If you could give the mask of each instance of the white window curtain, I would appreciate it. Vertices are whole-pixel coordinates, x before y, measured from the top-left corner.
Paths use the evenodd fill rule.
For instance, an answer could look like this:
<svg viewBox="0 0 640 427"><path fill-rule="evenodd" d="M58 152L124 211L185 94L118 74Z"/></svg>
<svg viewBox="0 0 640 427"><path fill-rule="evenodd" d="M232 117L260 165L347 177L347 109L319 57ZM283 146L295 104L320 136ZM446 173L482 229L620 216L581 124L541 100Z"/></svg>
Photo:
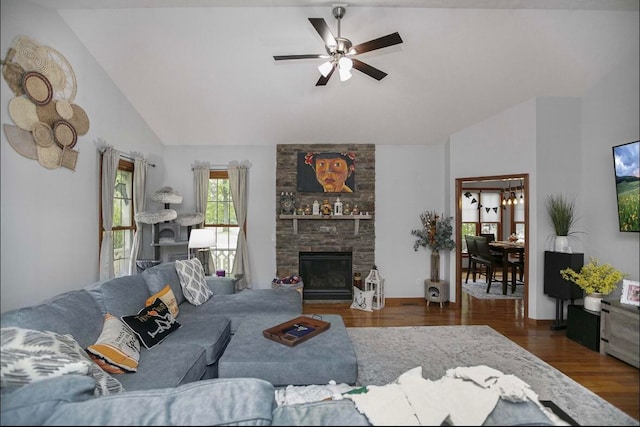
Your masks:
<svg viewBox="0 0 640 427"><path fill-rule="evenodd" d="M243 274L243 278L236 283L236 291L244 289L248 287L248 283L251 283L248 251L245 231L243 226L245 222L247 213L247 186L248 166L244 164L230 163L227 168L229 179L230 189L239 227L237 246L232 270L234 274Z"/></svg>
<svg viewBox="0 0 640 427"><path fill-rule="evenodd" d="M198 162L193 165L194 186L195 194L195 208L196 212L201 212L206 220L206 213L208 197L210 165L208 162ZM208 261L208 272L215 272L216 267L213 258L213 254L210 254ZM199 228L203 227L205 220L203 220L203 223L199 225Z"/></svg>
<svg viewBox="0 0 640 427"><path fill-rule="evenodd" d="M193 165L194 186L195 192L195 211L200 212L206 215L206 211L208 196L209 180L210 164L207 162L198 162ZM204 225L204 219L203 222L200 226Z"/></svg>
<svg viewBox="0 0 640 427"><path fill-rule="evenodd" d="M103 153L102 164L102 208L103 236L100 251L100 280L103 281L114 277L113 240L113 233L112 229L113 223L113 200L115 188L115 182L120 156L119 152L112 147L106 147Z"/></svg>
<svg viewBox="0 0 640 427"><path fill-rule="evenodd" d="M133 190L134 214L134 218L137 218L137 213L145 211L146 187L147 161L141 158L135 158L134 163ZM136 220L136 230L133 239L131 250L129 266L129 275L136 274L137 270L136 266L136 262L140 250L142 238L142 224Z"/></svg>

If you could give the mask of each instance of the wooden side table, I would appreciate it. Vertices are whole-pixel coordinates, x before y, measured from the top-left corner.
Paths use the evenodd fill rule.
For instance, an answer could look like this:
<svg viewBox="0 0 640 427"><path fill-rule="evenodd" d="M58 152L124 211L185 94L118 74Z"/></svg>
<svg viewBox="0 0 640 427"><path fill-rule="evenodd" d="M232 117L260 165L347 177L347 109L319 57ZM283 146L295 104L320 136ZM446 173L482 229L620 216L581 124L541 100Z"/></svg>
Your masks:
<svg viewBox="0 0 640 427"><path fill-rule="evenodd" d="M425 298L427 302L427 306L429 306L430 302L440 303L440 307L443 307L443 303L448 301L449 293L449 284L447 281L441 280L438 282L434 282L429 279L424 280Z"/></svg>

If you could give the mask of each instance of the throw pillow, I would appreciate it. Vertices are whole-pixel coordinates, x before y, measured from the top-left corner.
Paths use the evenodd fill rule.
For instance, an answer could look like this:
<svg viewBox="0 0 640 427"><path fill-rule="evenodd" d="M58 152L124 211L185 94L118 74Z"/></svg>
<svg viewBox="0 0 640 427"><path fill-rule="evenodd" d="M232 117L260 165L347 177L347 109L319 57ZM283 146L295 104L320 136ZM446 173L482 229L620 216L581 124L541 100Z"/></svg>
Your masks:
<svg viewBox="0 0 640 427"><path fill-rule="evenodd" d="M16 327L9 327L0 329L1 354L2 366L0 373L0 385L4 388L18 387L33 382L51 377L69 374L76 374L87 375L95 379L95 396L102 396L125 391L121 384L93 362L71 335L64 335L49 331L41 331Z"/></svg>
<svg viewBox="0 0 640 427"><path fill-rule="evenodd" d="M373 290L367 291L363 291L356 287L353 287L353 301L350 308L355 309L366 311L373 311L372 307L373 299L375 291Z"/></svg>
<svg viewBox="0 0 640 427"><path fill-rule="evenodd" d="M169 284L167 284L162 290L156 293L147 299L145 304L148 306L152 304L157 299L155 298L160 298L168 306L171 313L177 319L179 312L179 307L175 296Z"/></svg>
<svg viewBox="0 0 640 427"><path fill-rule="evenodd" d="M182 289L186 299L192 304L198 306L209 300L213 293L207 285L205 280L204 271L201 262L196 257L188 260L176 260L175 265L179 276Z"/></svg>
<svg viewBox="0 0 640 427"><path fill-rule="evenodd" d="M105 371L114 374L137 371L140 354L140 344L138 339L122 321L108 312L104 319L104 323L102 332L95 343L87 348L90 357Z"/></svg>
<svg viewBox="0 0 640 427"><path fill-rule="evenodd" d="M166 339L168 335L178 329L181 325L175 320L168 307L161 299L157 298L153 304L140 310L137 315L125 316L121 318L124 323L130 327L145 347L150 349Z"/></svg>

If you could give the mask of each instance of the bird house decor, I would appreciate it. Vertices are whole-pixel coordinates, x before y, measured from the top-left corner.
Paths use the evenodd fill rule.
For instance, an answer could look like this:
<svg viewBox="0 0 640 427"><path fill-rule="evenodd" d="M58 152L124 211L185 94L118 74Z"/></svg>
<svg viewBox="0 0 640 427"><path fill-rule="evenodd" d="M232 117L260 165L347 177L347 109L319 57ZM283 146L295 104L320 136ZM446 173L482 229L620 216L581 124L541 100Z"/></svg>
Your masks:
<svg viewBox="0 0 640 427"><path fill-rule="evenodd" d="M372 306L373 309L378 310L383 308L385 303L384 286L384 278L380 276L376 266L374 265L369 274L365 280L365 291L374 291Z"/></svg>

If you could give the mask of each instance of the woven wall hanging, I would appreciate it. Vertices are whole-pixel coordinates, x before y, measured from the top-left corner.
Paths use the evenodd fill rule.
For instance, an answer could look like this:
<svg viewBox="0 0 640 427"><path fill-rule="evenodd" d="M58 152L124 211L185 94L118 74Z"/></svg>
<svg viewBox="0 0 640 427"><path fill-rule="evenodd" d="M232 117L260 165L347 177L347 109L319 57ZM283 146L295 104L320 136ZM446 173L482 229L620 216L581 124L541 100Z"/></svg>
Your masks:
<svg viewBox="0 0 640 427"><path fill-rule="evenodd" d="M2 63L2 76L15 96L10 100L8 111L14 125L4 123L3 127L8 141L18 154L34 160L47 169L65 168L75 170L79 153L76 147L78 137L87 133L89 129L89 119L85 111L78 105L73 103L77 92L77 80L71 64L61 53L51 47L42 45L25 36L16 36Z"/></svg>

